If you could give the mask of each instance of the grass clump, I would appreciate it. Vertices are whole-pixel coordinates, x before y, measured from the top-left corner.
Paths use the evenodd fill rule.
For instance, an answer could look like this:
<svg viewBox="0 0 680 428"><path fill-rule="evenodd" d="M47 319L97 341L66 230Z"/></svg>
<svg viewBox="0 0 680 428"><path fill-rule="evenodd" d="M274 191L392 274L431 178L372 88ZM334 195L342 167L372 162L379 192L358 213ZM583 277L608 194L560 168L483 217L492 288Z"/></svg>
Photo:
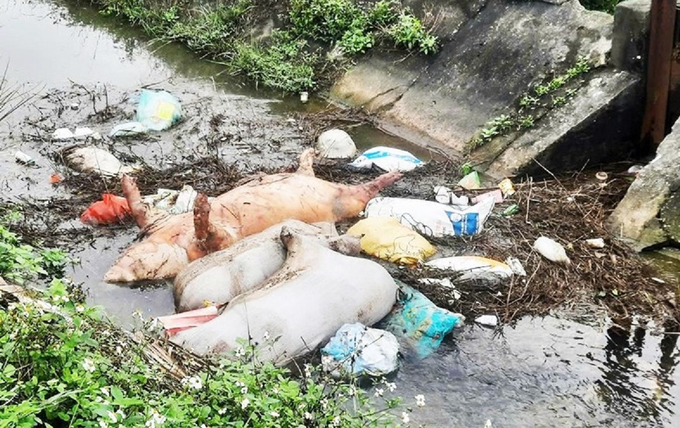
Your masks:
<svg viewBox="0 0 680 428"><path fill-rule="evenodd" d="M617 4L624 0L580 0L580 3L587 9L592 10L596 10L606 12L612 14L614 13Z"/></svg>
<svg viewBox="0 0 680 428"><path fill-rule="evenodd" d="M60 249L41 249L22 243L20 238L5 226L0 224L0 276L10 281L21 284L30 279L38 277L63 277L66 266L75 261Z"/></svg>
<svg viewBox="0 0 680 428"><path fill-rule="evenodd" d="M140 26L148 34L161 40L181 42L193 50L230 67L234 73L242 74L268 87L289 92L296 92L313 89L339 66L322 60L321 50L339 47L346 60L368 51L381 43L386 43L413 53L433 54L439 49L438 40L412 12L394 0L382 0L370 6L354 0L291 0L285 13L287 26L274 31L274 35L263 41L251 41L248 34L252 23L256 22L255 11L258 6L250 0L229 0L211 5L191 0L89 0L99 6L104 14L123 18L134 25ZM310 48L310 41L317 42L321 47Z"/></svg>
<svg viewBox="0 0 680 428"><path fill-rule="evenodd" d="M496 138L514 131L519 131L532 128L538 119L551 110L563 106L571 98L576 95L578 87L565 89L568 84L592 70L592 66L585 57L579 57L574 65L563 74L555 76L546 82L534 86L519 98L515 112L508 114L503 114L488 121L482 129L466 144L466 152L469 153Z"/></svg>

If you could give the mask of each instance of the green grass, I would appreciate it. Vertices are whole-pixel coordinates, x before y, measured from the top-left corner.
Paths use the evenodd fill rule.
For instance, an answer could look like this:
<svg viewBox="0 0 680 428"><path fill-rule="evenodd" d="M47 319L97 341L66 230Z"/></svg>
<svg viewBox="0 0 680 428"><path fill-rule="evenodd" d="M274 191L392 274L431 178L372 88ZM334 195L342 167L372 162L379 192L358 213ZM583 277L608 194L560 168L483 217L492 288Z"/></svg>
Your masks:
<svg viewBox="0 0 680 428"><path fill-rule="evenodd" d="M233 73L243 74L261 85L287 92L299 92L316 88L325 77L324 73L330 74L344 63L335 64L324 55L324 51L339 47L345 62L380 45L386 44L411 53L434 54L439 50L439 41L411 11L392 0L383 0L369 6L354 0L290 0L285 27L274 32L274 37L258 42L253 42L247 38L252 12L258 6L250 0L227 0L215 4L181 0L89 0L105 14L118 17L144 29L146 33L155 38L182 43L194 51L228 66ZM316 43L312 49L310 41Z"/></svg>
<svg viewBox="0 0 680 428"><path fill-rule="evenodd" d="M606 12L612 14L614 13L616 5L624 0L580 0L580 3L587 9L592 10L596 10Z"/></svg>

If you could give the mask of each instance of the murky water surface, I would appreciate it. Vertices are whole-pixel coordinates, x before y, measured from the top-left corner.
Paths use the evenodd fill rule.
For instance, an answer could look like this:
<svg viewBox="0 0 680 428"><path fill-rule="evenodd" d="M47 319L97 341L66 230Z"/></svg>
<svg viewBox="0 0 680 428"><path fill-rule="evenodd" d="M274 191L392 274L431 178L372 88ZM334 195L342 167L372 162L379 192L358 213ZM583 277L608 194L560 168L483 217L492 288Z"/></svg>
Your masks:
<svg viewBox="0 0 680 428"><path fill-rule="evenodd" d="M151 42L136 31L99 15L89 7L46 2L0 0L0 66L9 63L8 80L38 92L34 105L0 125L0 190L3 200L39 200L53 196L68 197L65 191L47 185L49 175L60 168L48 155L62 146L45 143L44 133L56 127L87 124L106 135L112 123L94 121L97 102L89 104L87 91L105 91L113 104L134 106L134 98L144 84L169 89L183 100L187 118L178 129L142 142L118 145L116 149L142 158L157 167L206 151L207 120L220 113L228 131L239 136L242 143L222 145L218 156L252 169L289 163L299 152L299 136L286 115L297 110L324 108L325 103L316 99L304 105L293 97L282 100L275 94L254 91L216 65L199 59L180 47ZM540 319L526 318L497 332L470 324L446 340L437 352L423 361L407 355L396 377L397 393L411 404L415 395L424 394L427 406L413 409L411 421L437 427L482 427L489 419L494 427L571 427L600 426L613 427L680 426L680 376L676 371L680 354L676 335L638 328L627 335L618 334L596 310L584 308L574 312ZM173 312L170 283L138 289L103 283L101 277L121 251L134 240L137 231L129 227L84 243L72 251L82 262L71 274L89 290L89 303L103 305L113 319L124 325L133 324L133 310L150 317ZM361 147L388 145L408 149L427 160L429 152L365 125L347 130ZM654 258L669 276L680 273L677 260L665 255ZM14 152L19 149L35 156L37 167L30 168L14 163ZM55 103L78 101L79 110L55 108ZM76 218L62 227L82 228ZM133 114L122 110L121 117ZM589 319L587 323L572 320Z"/></svg>

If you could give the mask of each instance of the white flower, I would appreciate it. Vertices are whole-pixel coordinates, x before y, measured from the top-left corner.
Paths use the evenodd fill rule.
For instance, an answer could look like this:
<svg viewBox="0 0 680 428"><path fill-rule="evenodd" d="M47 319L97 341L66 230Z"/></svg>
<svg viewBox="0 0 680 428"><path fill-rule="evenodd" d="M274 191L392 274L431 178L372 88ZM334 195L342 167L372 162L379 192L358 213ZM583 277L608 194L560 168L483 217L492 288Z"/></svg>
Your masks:
<svg viewBox="0 0 680 428"><path fill-rule="evenodd" d="M103 420L99 420L99 424L101 428L108 428L108 424Z"/></svg>
<svg viewBox="0 0 680 428"><path fill-rule="evenodd" d="M87 358L85 358L82 363L82 365L83 369L87 371L92 373L93 372L97 369L91 359Z"/></svg>
<svg viewBox="0 0 680 428"><path fill-rule="evenodd" d="M355 386L356 385L350 385L348 393L349 396L354 396L356 394L357 390Z"/></svg>
<svg viewBox="0 0 680 428"><path fill-rule="evenodd" d="M150 414L151 418L150 419L146 421L145 426L149 428L155 428L157 424L158 425L162 425L166 420L166 417L159 414L155 409L151 409Z"/></svg>
<svg viewBox="0 0 680 428"><path fill-rule="evenodd" d="M111 420L114 423L118 422L116 415L116 414L111 411L108 411L107 414L108 416Z"/></svg>
<svg viewBox="0 0 680 428"><path fill-rule="evenodd" d="M272 417L277 418L280 416L279 413L275 411L271 411L270 414Z"/></svg>
<svg viewBox="0 0 680 428"><path fill-rule="evenodd" d="M85 309L83 305L77 305L76 307L76 311L80 313L84 312L84 308Z"/></svg>
<svg viewBox="0 0 680 428"><path fill-rule="evenodd" d="M192 377L188 377L181 380L182 385L187 386L187 385L191 388L199 390L203 387L202 382L199 376L194 376Z"/></svg>
<svg viewBox="0 0 680 428"><path fill-rule="evenodd" d="M408 414L409 413L403 412L402 413L401 417L402 423L407 424L410 422L410 418Z"/></svg>
<svg viewBox="0 0 680 428"><path fill-rule="evenodd" d="M312 366L309 364L305 364L304 367L304 373L307 378L311 377L311 372Z"/></svg>
<svg viewBox="0 0 680 428"><path fill-rule="evenodd" d="M65 295L61 297L61 300L65 302L69 302L69 297Z"/></svg>
<svg viewBox="0 0 680 428"><path fill-rule="evenodd" d="M424 395L420 394L415 396L416 401L416 405L419 407L421 407L425 406L425 399Z"/></svg>
<svg viewBox="0 0 680 428"><path fill-rule="evenodd" d="M119 346L116 347L116 352L117 354L121 354L122 352L122 348Z"/></svg>
<svg viewBox="0 0 680 428"><path fill-rule="evenodd" d="M250 402L248 398L244 398L241 402L241 407L242 409L246 409Z"/></svg>
<svg viewBox="0 0 680 428"><path fill-rule="evenodd" d="M245 386L241 388L241 394L245 394L243 395L247 394L248 390L247 386Z"/></svg>
<svg viewBox="0 0 680 428"><path fill-rule="evenodd" d="M396 390L396 383L394 383L386 382L385 385L387 389L391 392L394 392L392 391Z"/></svg>
<svg viewBox="0 0 680 428"><path fill-rule="evenodd" d="M332 426L336 427L339 426L341 421L340 420L339 416L337 416L331 421Z"/></svg>
<svg viewBox="0 0 680 428"><path fill-rule="evenodd" d="M309 412L305 412L304 414L304 418L308 420L312 420L314 419L314 415L313 414Z"/></svg>
<svg viewBox="0 0 680 428"><path fill-rule="evenodd" d="M219 409L218 412L219 415L223 415L225 414L227 410L226 408L221 408L223 409Z"/></svg>
<svg viewBox="0 0 680 428"><path fill-rule="evenodd" d="M381 388L377 388L374 393L375 398L376 397L380 397L383 396L384 392L385 391Z"/></svg>
<svg viewBox="0 0 680 428"><path fill-rule="evenodd" d="M235 354L237 357L244 356L245 354L245 349L242 347L240 347L236 349Z"/></svg>
<svg viewBox="0 0 680 428"><path fill-rule="evenodd" d="M100 387L100 390L104 395L109 396L109 392L107 388L106 387L102 387L101 389ZM98 396L97 398L99 398Z"/></svg>
<svg viewBox="0 0 680 428"><path fill-rule="evenodd" d="M325 410L326 410L328 404L328 400L325 398L321 400L320 401L321 406L322 404L322 409Z"/></svg>
<svg viewBox="0 0 680 428"><path fill-rule="evenodd" d="M245 383L238 381L236 381L235 384L237 387L241 387L245 386Z"/></svg>

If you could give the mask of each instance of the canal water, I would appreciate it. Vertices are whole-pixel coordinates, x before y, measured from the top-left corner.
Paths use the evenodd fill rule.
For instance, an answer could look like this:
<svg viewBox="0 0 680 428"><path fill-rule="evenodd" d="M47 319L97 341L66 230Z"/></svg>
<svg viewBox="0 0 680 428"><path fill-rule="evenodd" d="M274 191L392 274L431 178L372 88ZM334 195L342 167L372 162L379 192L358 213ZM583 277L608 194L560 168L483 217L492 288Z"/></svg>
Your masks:
<svg viewBox="0 0 680 428"><path fill-rule="evenodd" d="M187 119L166 138L118 147L159 167L184 160L204 149L205 123L219 114L242 142L220 150L220 156L255 170L292 161L299 152L301 137L292 116L295 112L326 109L327 101L315 98L303 105L297 97L257 90L215 63L199 59L180 46L150 40L134 29L102 15L84 4L25 0L0 0L0 66L7 67L7 81L17 88L37 94L30 104L0 124L0 198L16 202L37 201L67 194L49 185L47 179L58 168L48 155L55 149L41 136L55 127L86 124L106 135L110 122L97 122L98 102L90 103L91 93L106 94L109 103L130 104L141 87L164 88L181 97ZM494 427L680 427L680 376L676 370L680 353L675 334L665 334L660 328L635 326L627 335L615 330L597 307L583 307L541 318L526 318L496 331L470 323L447 339L435 353L422 361L407 354L395 379L398 395L412 406L415 395L424 394L426 405L411 414L411 426L452 427L483 427L489 422ZM137 232L130 226L75 245L71 253L82 261L70 274L87 289L89 303L104 306L112 319L125 327L135 323L132 313L139 312L148 318L173 312L170 284L133 288L104 283L101 278L113 261L135 238ZM427 160L430 152L374 128L362 126L347 129L361 148L382 145L406 148ZM677 259L659 254L653 258L669 277L680 271ZM34 156L37 166L30 169L13 162L16 149ZM82 228L76 218L61 227Z"/></svg>

